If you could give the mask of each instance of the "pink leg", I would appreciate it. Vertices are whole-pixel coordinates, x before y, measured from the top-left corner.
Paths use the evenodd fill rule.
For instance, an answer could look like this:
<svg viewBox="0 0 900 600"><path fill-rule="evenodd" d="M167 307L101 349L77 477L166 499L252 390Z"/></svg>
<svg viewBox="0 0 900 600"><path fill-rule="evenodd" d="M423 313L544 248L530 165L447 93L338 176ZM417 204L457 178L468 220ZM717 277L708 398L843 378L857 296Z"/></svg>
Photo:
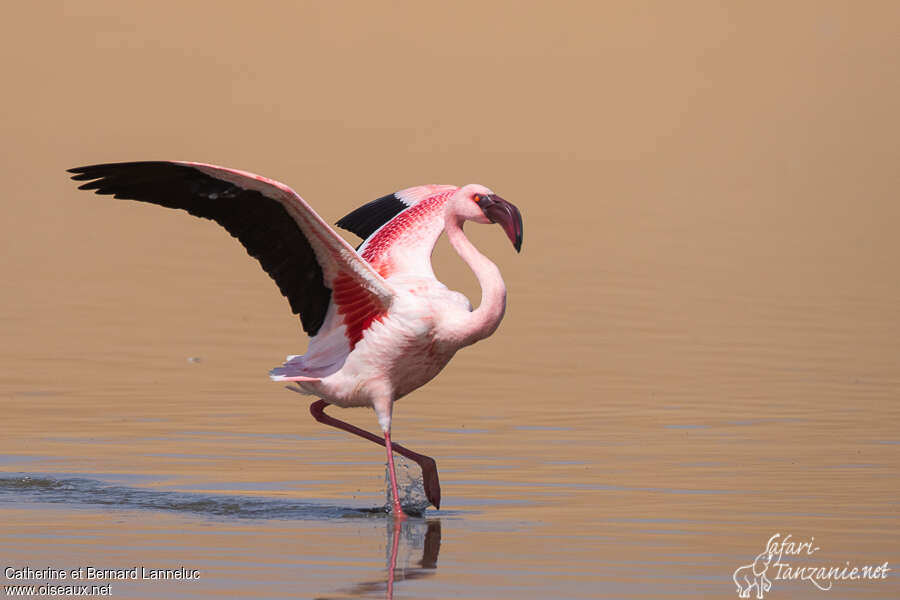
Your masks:
<svg viewBox="0 0 900 600"><path fill-rule="evenodd" d="M403 511L399 501L399 494L397 485L395 468L390 438L390 432L385 431L385 446L386 448L392 494L392 513L396 519L405 519L406 515Z"/></svg>
<svg viewBox="0 0 900 600"><path fill-rule="evenodd" d="M396 485L392 453L395 452L419 464L423 474L424 486L426 497L437 509L440 504L440 487L438 474L435 461L430 457L416 453L398 444L391 444L388 435L386 440L362 429L326 414L324 410L328 403L320 399L310 404L310 413L319 422L348 432L388 448L388 458L392 479L392 492L397 500Z"/></svg>
<svg viewBox="0 0 900 600"><path fill-rule="evenodd" d="M388 575L386 595L386 600L393 600L393 589L395 577L398 551L399 545L399 536L402 526L399 522L395 522L392 533L392 539L391 554Z"/></svg>

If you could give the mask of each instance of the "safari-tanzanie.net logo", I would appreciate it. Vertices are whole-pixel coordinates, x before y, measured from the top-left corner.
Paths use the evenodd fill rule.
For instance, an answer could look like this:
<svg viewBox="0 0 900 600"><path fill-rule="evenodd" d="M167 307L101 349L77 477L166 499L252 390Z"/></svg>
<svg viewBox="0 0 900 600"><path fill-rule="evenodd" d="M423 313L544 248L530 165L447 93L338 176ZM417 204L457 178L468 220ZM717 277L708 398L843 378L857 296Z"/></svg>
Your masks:
<svg viewBox="0 0 900 600"><path fill-rule="evenodd" d="M821 548L815 544L815 538L811 537L805 541L795 541L790 533L784 536L777 532L769 538L763 551L757 555L751 563L740 566L734 572L733 577L739 598L750 598L752 593L758 599L763 599L773 588L776 582L807 582L822 591L829 591L836 583L856 581L867 581L878 582L886 579L890 569L887 561L877 565L856 565L847 560L840 564L829 562L820 562L815 555Z"/></svg>

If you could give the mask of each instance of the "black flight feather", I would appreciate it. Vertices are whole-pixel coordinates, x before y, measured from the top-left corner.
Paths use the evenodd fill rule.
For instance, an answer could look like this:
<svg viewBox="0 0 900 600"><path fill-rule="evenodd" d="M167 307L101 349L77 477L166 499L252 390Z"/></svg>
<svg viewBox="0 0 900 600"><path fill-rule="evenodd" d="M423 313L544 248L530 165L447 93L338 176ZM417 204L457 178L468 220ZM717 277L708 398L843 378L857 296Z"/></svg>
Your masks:
<svg viewBox="0 0 900 600"><path fill-rule="evenodd" d="M336 225L355 234L364 240L368 238L380 228L409 206L394 194L389 194L368 203L353 211L337 221Z"/></svg>
<svg viewBox="0 0 900 600"><path fill-rule="evenodd" d="M73 180L86 181L79 189L94 190L99 194L111 195L119 199L129 199L156 204L169 208L185 210L193 215L215 221L241 242L250 256L256 258L289 302L293 313L299 314L304 330L311 336L316 334L323 323L332 292L324 283L322 270L308 241L294 220L279 202L257 191L248 190L208 175L192 167L163 161L92 165L69 169Z"/></svg>

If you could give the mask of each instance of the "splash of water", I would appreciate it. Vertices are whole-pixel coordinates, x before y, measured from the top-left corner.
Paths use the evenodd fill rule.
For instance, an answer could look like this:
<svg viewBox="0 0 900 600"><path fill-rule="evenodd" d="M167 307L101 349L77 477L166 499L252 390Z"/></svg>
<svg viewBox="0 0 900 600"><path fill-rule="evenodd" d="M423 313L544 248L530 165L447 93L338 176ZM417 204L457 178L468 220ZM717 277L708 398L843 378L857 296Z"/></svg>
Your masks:
<svg viewBox="0 0 900 600"><path fill-rule="evenodd" d="M401 506L408 515L421 516L430 504L425 494L424 485L424 480L418 465L409 462L402 457L395 455L395 461L398 491ZM387 463L385 463L385 493L386 497L384 510L390 513L393 497L390 481L390 474Z"/></svg>

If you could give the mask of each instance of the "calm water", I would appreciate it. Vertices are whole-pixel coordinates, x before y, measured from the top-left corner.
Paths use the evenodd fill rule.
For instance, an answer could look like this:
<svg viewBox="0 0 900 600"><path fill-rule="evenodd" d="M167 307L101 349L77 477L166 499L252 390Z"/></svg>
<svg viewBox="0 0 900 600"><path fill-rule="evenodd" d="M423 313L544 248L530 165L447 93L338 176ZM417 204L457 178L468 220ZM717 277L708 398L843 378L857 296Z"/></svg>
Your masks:
<svg viewBox="0 0 900 600"><path fill-rule="evenodd" d="M853 15L838 3L780 7L665 4L503 8L498 5L398 10L223 6L214 14L190 6L176 19L151 5L90 2L48 11L24 5L11 10L14 28L0 39L11 92L0 120L4 137L0 328L0 563L20 569L183 569L200 573L194 580L96 581L118 598L594 598L737 598L734 572L755 560L775 534L819 549L778 559L792 567L897 564L900 532L900 297L897 180L897 6L871 4ZM460 353L436 381L397 404L393 437L439 462L444 507L395 527L385 514L383 450L313 422L303 399L266 380L267 371L307 342L276 288L238 245L214 226L179 213L77 193L62 170L91 162L165 157L208 161L260 172L294 186L329 222L391 190L426 182L483 182L520 207L526 223L523 253L515 255L499 228L470 226L466 233L501 267L510 293L507 316L496 336ZM838 582L827 592L806 581L777 579L770 564L768 598L897 598L900 578ZM445 244L434 259L441 279L477 299L477 283ZM336 413L361 427L377 428L370 410Z"/></svg>

